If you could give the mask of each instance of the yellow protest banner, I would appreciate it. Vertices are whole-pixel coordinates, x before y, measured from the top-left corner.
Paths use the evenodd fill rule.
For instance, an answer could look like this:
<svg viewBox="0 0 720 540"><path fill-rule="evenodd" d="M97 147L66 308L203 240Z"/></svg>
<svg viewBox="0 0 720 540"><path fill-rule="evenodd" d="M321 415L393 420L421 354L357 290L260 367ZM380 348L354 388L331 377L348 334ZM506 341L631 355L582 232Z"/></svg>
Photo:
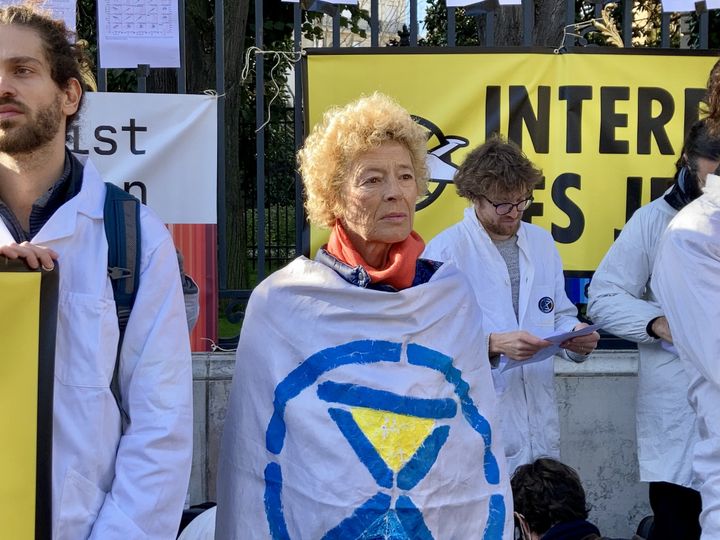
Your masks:
<svg viewBox="0 0 720 540"><path fill-rule="evenodd" d="M0 258L0 349L0 431L3 435L0 445L0 516L4 537L22 540L50 538L52 395L54 340L57 288L56 276L45 273L27 271L22 264Z"/></svg>
<svg viewBox="0 0 720 540"><path fill-rule="evenodd" d="M633 211L662 193L673 176L686 130L698 116L698 105L704 94L707 77L717 57L653 51L596 49L593 53L556 54L539 52L481 52L458 49L428 53L390 49L368 53L354 50L346 54L309 51L306 70L307 84L308 131L330 106L341 106L360 96L379 91L394 97L429 130L428 150L444 163L457 167L471 149L483 143L488 135L496 131L515 141L544 172L545 182L535 191L535 201L524 218L550 231L555 238L567 275L584 276L593 271ZM426 241L461 219L466 202L458 197L450 181L434 179L430 183L430 196L418 206L415 228ZM327 240L326 231L312 230L311 255Z"/></svg>

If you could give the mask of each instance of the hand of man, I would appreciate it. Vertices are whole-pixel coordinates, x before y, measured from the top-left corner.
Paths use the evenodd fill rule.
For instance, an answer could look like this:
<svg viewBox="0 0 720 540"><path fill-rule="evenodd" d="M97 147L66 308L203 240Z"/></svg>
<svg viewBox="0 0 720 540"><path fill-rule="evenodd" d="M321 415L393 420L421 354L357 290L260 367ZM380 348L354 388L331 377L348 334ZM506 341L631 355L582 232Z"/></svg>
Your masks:
<svg viewBox="0 0 720 540"><path fill-rule="evenodd" d="M673 342L669 324L665 316L659 316L652 322L651 329L659 338L672 344Z"/></svg>
<svg viewBox="0 0 720 540"><path fill-rule="evenodd" d="M578 354L587 355L594 351L597 346L600 336L598 332L594 331L592 333L574 338L564 342L560 346L563 348ZM575 326L573 330L579 330L590 325L586 323L580 323Z"/></svg>
<svg viewBox="0 0 720 540"><path fill-rule="evenodd" d="M10 259L22 259L32 269L38 269L41 265L43 269L49 271L54 269L54 260L58 258L58 254L50 248L32 244L28 242L24 242L20 244L14 243L6 245L0 247L0 254Z"/></svg>
<svg viewBox="0 0 720 540"><path fill-rule="evenodd" d="M503 354L509 358L516 360L526 360L532 357L535 353L552 344L549 342L525 331L514 331L505 333L492 333L489 337L489 351L491 356L499 354Z"/></svg>

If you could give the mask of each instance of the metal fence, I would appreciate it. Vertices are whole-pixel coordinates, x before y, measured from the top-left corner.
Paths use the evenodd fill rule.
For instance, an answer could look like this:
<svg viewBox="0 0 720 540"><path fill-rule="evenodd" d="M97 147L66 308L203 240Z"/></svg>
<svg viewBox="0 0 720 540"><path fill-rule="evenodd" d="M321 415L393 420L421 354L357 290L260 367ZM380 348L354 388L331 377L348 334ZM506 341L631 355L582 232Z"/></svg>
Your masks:
<svg viewBox="0 0 720 540"><path fill-rule="evenodd" d="M295 152L301 146L305 132L304 117L303 68L301 63L296 64L289 81L295 95L272 106L269 122L266 96L269 68L261 51L266 48L264 37L265 8L268 4L261 0L255 0L252 8L254 27L254 43L258 50L254 55L254 100L255 118L240 123L238 133L247 156L229 156L223 143L218 147L218 258L221 311L220 317L231 325L220 333L225 345L235 342L245 305L254 286L271 272L283 266L300 254L309 254L309 235L303 214L301 182L295 170ZM518 28L517 44L522 48L536 46L537 28L548 22L536 17L535 0L522 0L521 6L499 6L496 0L487 0L462 8L447 7L443 24L444 34L441 41L449 47L460 47L470 19L476 30L475 46L496 47L498 22L505 10L514 10ZM601 17L608 4L603 2L581 2L574 0L557 0L553 7L562 14L557 18L558 48L562 52L593 44L591 37L594 28L591 19ZM398 46L419 47L423 44L418 0L400 1L404 7L402 24L391 42L381 17L381 0L370 0L366 23L370 47ZM330 49L343 48L343 22L348 6L317 2L292 5L293 30L291 49L297 51L316 45L303 40L303 26L308 20L308 14L324 13L327 21L327 32L319 44ZM215 87L218 94L218 132L220 141L225 141L225 119L236 111L226 111L226 61L224 35L226 6L224 0L214 0L215 54ZM708 49L716 20L706 8L704 2L697 2L695 11L684 19L684 25L692 30L691 45L699 49ZM633 47L633 0L621 0L614 9L620 28L620 46ZM671 27L677 23L677 14L660 13L659 36L655 47L666 48L673 46ZM228 159L240 159L240 181L231 186L226 181L226 164ZM150 71L149 66L139 66L136 73L137 91L145 92ZM179 0L180 13L181 59L185 49L185 0ZM177 93L186 93L186 67L185 62L176 72ZM106 90L108 73L101 69L98 73L98 90ZM231 239L227 233L230 227L234 231Z"/></svg>

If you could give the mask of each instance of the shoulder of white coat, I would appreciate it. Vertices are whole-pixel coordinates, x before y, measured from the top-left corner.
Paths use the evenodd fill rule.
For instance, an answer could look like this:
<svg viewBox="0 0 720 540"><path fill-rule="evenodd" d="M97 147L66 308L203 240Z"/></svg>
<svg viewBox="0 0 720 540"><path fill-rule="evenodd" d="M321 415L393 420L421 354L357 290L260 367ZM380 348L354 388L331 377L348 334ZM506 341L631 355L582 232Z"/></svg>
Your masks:
<svg viewBox="0 0 720 540"><path fill-rule="evenodd" d="M422 257L443 262L453 259L453 253L463 239L464 235L462 230L463 224L461 221L435 235L427 244L423 253Z"/></svg>
<svg viewBox="0 0 720 540"><path fill-rule="evenodd" d="M667 229L667 236L675 241L705 241L717 244L717 239L720 234L720 207L708 200L704 196L697 199L683 208L671 222Z"/></svg>
<svg viewBox="0 0 720 540"><path fill-rule="evenodd" d="M538 242L542 242L552 244L554 247L554 240L550 232L540 226L530 223L522 222L521 227L523 233L530 242L531 247Z"/></svg>
<svg viewBox="0 0 720 540"><path fill-rule="evenodd" d="M660 225L664 228L678 212L666 202L664 198L660 197L643 206L635 211L623 228L630 226L645 225Z"/></svg>
<svg viewBox="0 0 720 540"><path fill-rule="evenodd" d="M289 297L298 295L305 296L312 296L314 290L321 288L325 289L330 288L355 287L348 283L333 270L325 265L302 256L300 256L284 267L272 273L256 286L250 298L251 302L256 304L264 300L275 306L277 302L282 302Z"/></svg>
<svg viewBox="0 0 720 540"><path fill-rule="evenodd" d="M162 245L168 243L172 244L172 238L166 226L153 210L146 205L140 204L140 211L141 239L141 250L143 260L146 260L146 254L148 258Z"/></svg>

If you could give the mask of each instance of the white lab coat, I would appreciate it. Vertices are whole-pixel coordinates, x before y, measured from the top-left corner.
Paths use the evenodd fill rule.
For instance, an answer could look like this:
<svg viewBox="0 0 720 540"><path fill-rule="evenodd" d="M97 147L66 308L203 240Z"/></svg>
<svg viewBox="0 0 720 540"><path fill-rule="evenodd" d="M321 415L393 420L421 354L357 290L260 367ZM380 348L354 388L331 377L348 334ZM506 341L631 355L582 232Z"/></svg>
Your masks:
<svg viewBox="0 0 720 540"><path fill-rule="evenodd" d="M116 358L118 326L112 289L107 274L107 244L103 222L105 187L92 163L85 163L82 191L56 211L32 241L55 250L59 255L59 301L55 361L52 490L53 539L60 540L96 540L175 539L188 486L192 449L192 377L188 334L176 255L172 240L162 222L144 206L141 211L142 240L141 275L137 298L126 330L119 379L123 402L132 422L121 436L119 411L109 387ZM14 241L0 219L0 246Z"/></svg>
<svg viewBox="0 0 720 540"><path fill-rule="evenodd" d="M576 308L566 296L561 261L553 240L548 232L534 225L522 222L518 234L520 277L518 306L519 312L517 319L513 308L510 280L505 261L470 207L465 210L464 219L433 238L426 247L422 257L437 260L454 262L468 277L483 313L483 329L486 334L525 330L539 337L545 337L560 331L570 331L578 322ZM559 420L555 396L553 359L500 373L502 368L492 369L496 392L500 400L499 405L501 423L506 455L511 472L521 465L543 456L559 458ZM554 304L552 311L542 312L540 300L550 298ZM472 329L472 321L468 321L468 329ZM478 361L489 361L484 357Z"/></svg>
<svg viewBox="0 0 720 540"><path fill-rule="evenodd" d="M654 269L652 284L669 321L675 344L690 380L688 397L697 415L700 438L694 449L693 471L700 486L703 508L700 519L703 540L720 539L720 415L718 411L720 404L720 178L710 175L708 179L705 194L681 210L669 226L661 242Z"/></svg>
<svg viewBox="0 0 720 540"><path fill-rule="evenodd" d="M650 283L651 274L661 236L670 221L678 213L662 197L635 212L596 270L589 288L588 316L612 334L637 343L640 357L636 409L636 423L640 480L647 482L667 482L688 487L697 487L692 484L692 450L697 438L695 415L687 400L688 377L676 354L662 347L661 341L647 334L646 329L649 321L664 314L658 303Z"/></svg>

